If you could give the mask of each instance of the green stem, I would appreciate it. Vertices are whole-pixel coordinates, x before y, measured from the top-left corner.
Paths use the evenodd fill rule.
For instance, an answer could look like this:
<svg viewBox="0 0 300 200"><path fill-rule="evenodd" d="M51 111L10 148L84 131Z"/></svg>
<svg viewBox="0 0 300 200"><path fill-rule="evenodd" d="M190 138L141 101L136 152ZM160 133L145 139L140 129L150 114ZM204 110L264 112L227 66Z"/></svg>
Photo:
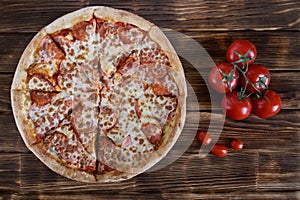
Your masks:
<svg viewBox="0 0 300 200"><path fill-rule="evenodd" d="M248 63L246 60L246 67L245 71L244 71L233 62L231 63L234 67L234 69L237 69L240 73L241 74L242 74L244 78L246 83L244 87L241 87L241 91L240 96L241 99L245 98L251 95L252 94L250 94L246 96L245 97L246 89L249 83L256 91L258 96L259 96L263 95L261 93L255 86L252 82L250 82L246 75L246 73L248 70ZM243 65L243 70L244 68L244 62L242 63Z"/></svg>
<svg viewBox="0 0 300 200"><path fill-rule="evenodd" d="M226 82L228 87L230 90L230 92L232 92L232 88L230 84L230 82L232 79L236 79L237 77L234 76L235 70L237 69L233 68L230 72L230 73L227 74L225 73L220 69L218 69L219 73L224 77L222 81L222 83Z"/></svg>

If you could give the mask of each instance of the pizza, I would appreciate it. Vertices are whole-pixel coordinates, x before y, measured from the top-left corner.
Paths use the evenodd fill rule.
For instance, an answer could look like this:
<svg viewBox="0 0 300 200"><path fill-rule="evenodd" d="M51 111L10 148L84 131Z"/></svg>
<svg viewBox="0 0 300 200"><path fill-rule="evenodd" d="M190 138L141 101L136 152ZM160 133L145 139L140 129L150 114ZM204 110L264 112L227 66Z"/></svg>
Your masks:
<svg viewBox="0 0 300 200"><path fill-rule="evenodd" d="M125 180L144 172L162 159L174 145L182 130L185 121L186 103L186 86L183 68L177 54L164 34L158 27L142 18L129 12L101 6L84 8L61 17L39 31L28 45L22 55L16 70L11 89L12 107L18 129L26 145L44 164L57 173L74 180L85 182L108 182Z"/></svg>

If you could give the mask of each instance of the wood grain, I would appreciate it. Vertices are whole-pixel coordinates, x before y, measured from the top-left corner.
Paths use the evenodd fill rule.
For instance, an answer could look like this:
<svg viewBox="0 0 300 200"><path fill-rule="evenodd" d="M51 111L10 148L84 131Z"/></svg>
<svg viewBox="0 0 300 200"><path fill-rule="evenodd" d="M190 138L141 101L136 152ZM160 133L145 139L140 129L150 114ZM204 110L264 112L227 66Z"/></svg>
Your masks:
<svg viewBox="0 0 300 200"><path fill-rule="evenodd" d="M81 194L77 194L67 193L60 195L55 194L51 194L45 193L47 194L26 193L7 195L4 196L4 199L22 199L27 198L31 199L54 200L59 200L68 199L73 200L78 199L82 200L83 199L89 200L92 199L111 200L112 196L116 200L130 200L134 199L141 200L147 199L152 200L162 199L163 200L173 199L178 200L186 199L209 200L224 200L233 199L254 200L252 199L259 200L263 199L266 200L299 200L299 193L295 192L286 193L274 192L253 192L246 194L242 193L238 191L237 192L223 193L208 194L198 193L174 193L166 192L162 191L161 193L150 193L150 192L145 195L145 193L136 193L124 192L116 194L106 193Z"/></svg>
<svg viewBox="0 0 300 200"><path fill-rule="evenodd" d="M46 1L40 0L35 1L27 0L14 0L12 1L8 0L4 0L0 2L0 11L2 15L1 19L0 28L1 32L36 32L59 17L63 15L86 6L86 1L79 1L73 0L69 1L51 0Z"/></svg>
<svg viewBox="0 0 300 200"><path fill-rule="evenodd" d="M234 191L236 192L226 193L207 194L195 193L191 193L187 194L185 193L181 194L175 193L169 193L163 194L163 199L188 199L209 200L224 200L233 199L254 200L252 199L259 200L263 200L261 199L268 200L298 200L299 198L299 193L295 192L286 193L272 192L257 192L245 193L238 191Z"/></svg>
<svg viewBox="0 0 300 200"><path fill-rule="evenodd" d="M299 142L300 142L300 111L283 110L281 113L268 119L258 119L255 115L250 115L247 119L240 121L226 119L224 126L222 130L221 136L218 141L228 146L232 138L238 138L245 142L245 149L250 150L254 152L261 151L272 151L279 152L283 151L288 152L299 152L300 150ZM209 121L207 120L216 120L220 119L220 115L214 115L210 117L210 113L202 113L201 118L199 130L207 130ZM188 150L195 150L196 148L191 148ZM219 127L215 127L216 131Z"/></svg>
<svg viewBox="0 0 300 200"><path fill-rule="evenodd" d="M165 1L149 1L146 3L143 1L125 1L120 0L114 1L100 1L96 0L70 1L49 0L45 1L40 0L33 2L29 0L22 1L18 0L1 1L0 8L2 15L0 26L1 32L35 32L55 19L69 12L86 6L97 5L103 5L130 11L143 17L162 27L177 29L218 30L277 30L281 29L298 30L300 26L299 13L300 2L291 0L281 0L268 2L260 1L254 3L250 0L246 1L206 1L202 0L198 1L189 0L183 2L179 0Z"/></svg>
<svg viewBox="0 0 300 200"><path fill-rule="evenodd" d="M27 34L21 33L22 34L18 33L19 34L13 33L9 33L11 34L0 34L0 50L1 48L0 55L0 65L1 73L6 73L10 72L10 73L14 72L17 66L17 65L22 53L25 49L27 45L36 33L25 33Z"/></svg>
<svg viewBox="0 0 300 200"><path fill-rule="evenodd" d="M1 132L0 141L0 151L1 153L6 152L14 153L18 152L22 152L25 153L30 151L26 148L26 147L21 137L17 128L14 120L12 115L0 115L0 121L1 119L0 128Z"/></svg>
<svg viewBox="0 0 300 200"><path fill-rule="evenodd" d="M257 181L259 190L278 191L296 190L300 190L300 154L299 156L300 149L298 149L298 153L294 152L281 153L277 152L272 153L272 154L264 152L260 154L259 158L258 179ZM290 161L286 163L286 158L288 157ZM286 183L283 186L282 183Z"/></svg>
<svg viewBox="0 0 300 200"><path fill-rule="evenodd" d="M9 154L1 153L0 156L0 195L3 191L3 193L8 192L17 192L19 188L20 184L19 180L20 166L20 155L16 154Z"/></svg>
<svg viewBox="0 0 300 200"><path fill-rule="evenodd" d="M300 58L299 60L300 54L299 50L300 42L300 35L298 31L238 31L234 32L230 31L226 32L218 32L196 31L181 31L181 33L185 34L196 40L199 44L203 46L216 63L226 61L226 51L228 47L234 40L239 39L246 39L254 43L257 49L257 57L255 62L264 65L272 71L277 70L300 70L299 66Z"/></svg>
<svg viewBox="0 0 300 200"><path fill-rule="evenodd" d="M300 81L300 2L296 0L250 1L237 1L227 0L223 1L189 0L154 1L136 0L127 1L117 0L65 0L1 0L0 5L0 122L0 199L144 199L211 199L215 200L232 199L268 199L273 200L300 199ZM214 92L210 93L205 81L211 66L206 66L197 70L183 57L181 58L188 82L192 85L188 94L195 92L197 98L188 97L187 111L187 120L182 134L172 150L155 168L132 179L120 183L98 184L88 184L72 181L53 172L38 160L25 146L15 124L12 114L10 99L10 88L14 72L21 54L32 37L43 27L64 14L90 5L103 5L127 10L145 18L161 27L176 30L197 41L208 52L215 62L225 61L226 49L233 40L241 38L250 40L257 46L258 54L256 62L267 66L271 73L271 89L277 91L283 99L283 109L279 114L269 119L260 119L251 114L247 119L240 121L226 119L222 126L223 117L219 101L223 96ZM205 130L209 128L215 142L228 146L232 138L238 138L244 141L246 147L241 151L235 151L229 148L229 155L221 160L210 154L204 157L205 152L211 147L202 147L195 137L197 130ZM171 30L164 29L168 34ZM193 49L188 49L194 54Z"/></svg>
<svg viewBox="0 0 300 200"><path fill-rule="evenodd" d="M299 157L296 153L282 152L276 154L269 152L256 153L244 151L243 153L232 153L227 157L223 159L217 159L211 155L200 159L198 154L191 154L185 153L175 162L161 170L152 172L144 173L130 180L119 183L99 184L87 184L70 181L63 177L53 172L46 167L34 156L30 154L21 154L21 189L28 192L37 190L43 192L57 190L57 193L73 192L73 194L86 193L90 191L96 192L105 190L108 193L120 190L124 190L133 192L144 191L142 192L153 191L178 192L182 191L199 192L203 193L214 192L226 192L234 189L239 191L260 190L290 190L296 190L300 189L300 185L298 183L300 170L299 167ZM248 166L240 163L251 163ZM287 166L285 162L291 163ZM281 161L284 157L286 161ZM33 168L34 166L35 170L29 170Z"/></svg>
<svg viewBox="0 0 300 200"><path fill-rule="evenodd" d="M12 113L10 94L10 89L12 82L13 78L13 74L0 74L0 88L1 86L0 95L0 113L5 115L6 114L11 115Z"/></svg>
<svg viewBox="0 0 300 200"><path fill-rule="evenodd" d="M80 193L91 191L96 192L94 190L110 192L121 190L136 192L137 190L145 192L150 191L163 191L172 192L186 191L186 190L202 192L221 191L227 191L233 188L246 189L244 188L255 189L255 167L252 166L242 169L230 162L226 162L229 158L216 160L212 156L202 159L198 158L198 154L190 155L184 154L179 160L162 170L153 172L145 173L133 179L119 183L101 184L87 184L69 181L65 178L58 175L51 171L38 161L36 157L27 154L22 156L21 161L21 189L25 191L44 191L59 190L58 193L70 192L72 191L76 194L76 190L80 188ZM257 155L250 153L252 154L245 154L242 156L231 156L230 158L236 161L241 159L250 161L254 163ZM37 170L27 170L33 167L34 165ZM210 165L210 170L207 169L206 165ZM225 165L227 170L225 172L223 166ZM219 174L219 176L214 176L214 174ZM246 181L247 179L247 184L242 184ZM173 180L175 176L177 180ZM226 179L231 181L226 181Z"/></svg>

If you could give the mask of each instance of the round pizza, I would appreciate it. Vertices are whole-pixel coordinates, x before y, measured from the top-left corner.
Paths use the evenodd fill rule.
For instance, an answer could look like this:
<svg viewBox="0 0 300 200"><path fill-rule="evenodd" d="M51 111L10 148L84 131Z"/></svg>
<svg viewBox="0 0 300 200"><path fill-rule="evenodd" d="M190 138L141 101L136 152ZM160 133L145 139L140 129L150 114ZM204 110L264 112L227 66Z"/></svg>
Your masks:
<svg viewBox="0 0 300 200"><path fill-rule="evenodd" d="M186 86L183 68L177 54L164 34L158 27L142 18L131 13L124 11L106 7L87 7L61 17L39 31L26 48L20 60L13 80L11 94L13 111L17 126L26 145L44 164L57 173L74 180L85 182L108 182L128 179L147 170L162 159L175 143L182 130L185 119L186 105Z"/></svg>

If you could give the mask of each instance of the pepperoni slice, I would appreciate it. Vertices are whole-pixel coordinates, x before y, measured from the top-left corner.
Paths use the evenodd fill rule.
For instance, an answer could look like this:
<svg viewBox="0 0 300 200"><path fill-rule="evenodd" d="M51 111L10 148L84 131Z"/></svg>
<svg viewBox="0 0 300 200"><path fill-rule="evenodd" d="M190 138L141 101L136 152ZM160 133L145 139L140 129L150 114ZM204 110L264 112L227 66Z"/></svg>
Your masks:
<svg viewBox="0 0 300 200"><path fill-rule="evenodd" d="M49 80L50 80L55 83L55 80L51 79L43 74L36 74L31 77L30 78L28 82L28 88L31 90L40 90L50 92L55 91L55 87L54 86Z"/></svg>
<svg viewBox="0 0 300 200"><path fill-rule="evenodd" d="M132 40L131 35L129 30L130 30L129 26L128 28L125 26L123 26L120 31L119 36L121 41L125 44L127 44L127 45L132 43Z"/></svg>
<svg viewBox="0 0 300 200"><path fill-rule="evenodd" d="M152 75L152 77L157 79L165 77L168 73L168 66L163 64L157 63L148 63L147 65L146 63L147 72L148 72L151 77Z"/></svg>
<svg viewBox="0 0 300 200"><path fill-rule="evenodd" d="M155 95L162 96L167 96L171 95L171 94L165 86L161 83L154 83L151 87L152 90Z"/></svg>
<svg viewBox="0 0 300 200"><path fill-rule="evenodd" d="M115 169L117 168L117 164L115 160L112 158L110 157L115 157L116 154L119 153L119 152L116 147L111 140L104 136L99 136L98 141L98 149L97 158L99 161L100 162L104 164L110 168ZM107 156L107 155L111 153L111 156ZM122 155L123 154L119 155L122 156Z"/></svg>
<svg viewBox="0 0 300 200"><path fill-rule="evenodd" d="M144 134L145 134L147 138L150 143L155 145L159 145L159 144L161 140L162 135L162 131L160 127L154 124L150 123L146 124L143 124L142 126L142 130Z"/></svg>
<svg viewBox="0 0 300 200"><path fill-rule="evenodd" d="M140 50L139 50L137 55L140 59L142 63L147 63L145 64L154 63L166 65L170 65L168 57L166 55L160 48L156 43L149 41L150 40L146 38L140 43L145 43L146 41L147 46Z"/></svg>
<svg viewBox="0 0 300 200"><path fill-rule="evenodd" d="M54 40L62 49L65 53L68 53L69 48L74 44L74 37L71 30L69 29L64 29L57 33L51 35ZM69 51L69 54L73 54L75 52L70 53Z"/></svg>
<svg viewBox="0 0 300 200"><path fill-rule="evenodd" d="M117 29L119 30L119 35L120 39L125 45L129 45L140 44L140 42L144 39L145 35L145 34L143 31L139 30L133 25L129 24L119 23L119 26L116 22L116 26L121 28ZM132 37L133 36L135 37Z"/></svg>
<svg viewBox="0 0 300 200"><path fill-rule="evenodd" d="M57 127L62 120L67 117L69 112L72 108L72 96L67 96L67 94L63 93L58 93L51 101L51 102L40 107L38 107L35 103L31 105L29 112L29 116L33 121L35 125L36 131L36 133L42 136L51 130Z"/></svg>
<svg viewBox="0 0 300 200"><path fill-rule="evenodd" d="M32 102L36 104L39 107L43 106L51 102L53 98L57 95L57 93L51 92L47 93L49 92L32 91L30 91L30 94Z"/></svg>
<svg viewBox="0 0 300 200"><path fill-rule="evenodd" d="M43 76L47 76L49 74L49 70L47 69L47 65L43 64L34 64L36 65L32 65L27 71L28 75L32 76L36 74L42 74Z"/></svg>
<svg viewBox="0 0 300 200"><path fill-rule="evenodd" d="M84 22L80 22L76 24L72 27L72 32L75 39L79 40L83 40L85 37L87 33L86 32L86 28L89 24L88 22L82 21Z"/></svg>
<svg viewBox="0 0 300 200"><path fill-rule="evenodd" d="M71 119L73 126L79 134L87 134L91 132L95 132L97 127L96 112L96 108L92 105L85 105L81 103L77 107L73 109L73 111L71 115Z"/></svg>
<svg viewBox="0 0 300 200"><path fill-rule="evenodd" d="M50 59L54 59L61 60L65 58L64 54L58 47L51 38L51 37L47 35L47 36L44 37L38 47L39 54L42 56L44 61L48 61Z"/></svg>
<svg viewBox="0 0 300 200"><path fill-rule="evenodd" d="M97 26L97 29L96 29L99 34L100 34L100 38L103 38L105 34L106 30L103 25L103 24L105 21L103 19L95 18Z"/></svg>
<svg viewBox="0 0 300 200"><path fill-rule="evenodd" d="M139 67L140 65L138 61L136 61L134 57L130 56L125 62L124 65L121 66L119 70L120 73L127 76L130 75L134 74L135 73L139 70Z"/></svg>
<svg viewBox="0 0 300 200"><path fill-rule="evenodd" d="M42 74L45 76L53 77L58 71L59 66L61 62L65 57L64 53L62 51L56 44L52 39L51 37L47 35L41 41L39 45L35 54L35 62L30 67L27 71L28 74L32 76L32 75L37 74Z"/></svg>

